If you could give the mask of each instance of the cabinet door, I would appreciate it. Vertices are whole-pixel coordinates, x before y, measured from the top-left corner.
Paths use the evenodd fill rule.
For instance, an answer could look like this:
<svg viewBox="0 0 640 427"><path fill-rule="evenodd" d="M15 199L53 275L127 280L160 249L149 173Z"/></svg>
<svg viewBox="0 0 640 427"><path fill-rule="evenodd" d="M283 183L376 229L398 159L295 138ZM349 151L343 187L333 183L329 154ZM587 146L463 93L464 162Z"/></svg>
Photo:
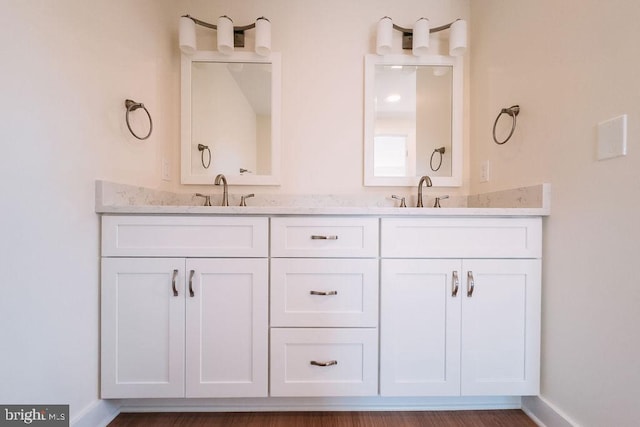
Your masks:
<svg viewBox="0 0 640 427"><path fill-rule="evenodd" d="M186 268L187 308L187 346L186 397L242 397L267 396L268 353L268 259L188 259Z"/></svg>
<svg viewBox="0 0 640 427"><path fill-rule="evenodd" d="M381 344L380 391L383 396L433 396L460 395L460 310L462 286L456 294L452 278L462 273L460 260L392 259L381 260Z"/></svg>
<svg viewBox="0 0 640 427"><path fill-rule="evenodd" d="M540 312L540 260L464 260L463 265L465 272L462 281L464 285L462 308L462 395L534 395L539 393ZM467 289L471 290L472 284L473 279L473 293L468 297Z"/></svg>
<svg viewBox="0 0 640 427"><path fill-rule="evenodd" d="M102 262L101 361L101 398L168 397L184 397L184 325L185 318L184 281L184 259L103 258Z"/></svg>

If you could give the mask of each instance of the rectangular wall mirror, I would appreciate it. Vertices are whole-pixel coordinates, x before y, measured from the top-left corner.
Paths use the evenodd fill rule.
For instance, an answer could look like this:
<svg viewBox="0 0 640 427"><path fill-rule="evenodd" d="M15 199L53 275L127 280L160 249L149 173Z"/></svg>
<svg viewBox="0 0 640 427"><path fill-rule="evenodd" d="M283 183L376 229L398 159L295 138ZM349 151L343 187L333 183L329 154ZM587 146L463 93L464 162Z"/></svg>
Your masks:
<svg viewBox="0 0 640 427"><path fill-rule="evenodd" d="M364 182L366 186L416 186L421 175L429 175L434 186L460 186L462 182L462 108L463 78L461 58L437 55L420 57L404 55L367 55L365 59Z"/></svg>
<svg viewBox="0 0 640 427"><path fill-rule="evenodd" d="M247 52L235 52L230 56L208 51L198 51L191 56L182 55L181 79L181 183L186 184L212 184L216 174L224 173L230 185L280 185L280 104L281 94L280 71L280 55L276 53L263 57Z"/></svg>

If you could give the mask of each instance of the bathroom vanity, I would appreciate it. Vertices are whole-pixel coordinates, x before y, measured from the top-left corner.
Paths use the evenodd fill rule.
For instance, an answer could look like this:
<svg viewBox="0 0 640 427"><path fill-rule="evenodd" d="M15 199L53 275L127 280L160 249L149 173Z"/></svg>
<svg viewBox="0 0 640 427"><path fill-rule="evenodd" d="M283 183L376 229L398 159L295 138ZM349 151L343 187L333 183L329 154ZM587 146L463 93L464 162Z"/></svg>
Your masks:
<svg viewBox="0 0 640 427"><path fill-rule="evenodd" d="M369 406L380 402L389 408L389 397L415 398L536 395L539 391L539 374L542 217L546 209L431 208L260 208L208 207L209 214L202 213L203 207L152 206L102 207L102 338L101 385L103 398L265 398L260 405L283 404L281 398L311 398L305 405L319 410L326 406L328 397L367 397ZM396 398L391 406L407 406Z"/></svg>

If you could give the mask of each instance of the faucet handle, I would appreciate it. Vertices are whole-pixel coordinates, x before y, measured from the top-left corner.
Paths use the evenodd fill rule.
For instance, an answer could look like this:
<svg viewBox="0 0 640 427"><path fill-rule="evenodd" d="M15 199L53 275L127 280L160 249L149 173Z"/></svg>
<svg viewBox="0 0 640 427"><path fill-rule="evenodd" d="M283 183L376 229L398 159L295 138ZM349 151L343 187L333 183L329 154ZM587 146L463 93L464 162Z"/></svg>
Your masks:
<svg viewBox="0 0 640 427"><path fill-rule="evenodd" d="M406 197L401 197L396 195L392 195L391 198L395 199L400 200L400 207L406 207L405 198Z"/></svg>
<svg viewBox="0 0 640 427"><path fill-rule="evenodd" d="M204 205L202 206L211 206L211 197L212 196L199 193L194 194L198 197L202 197L205 198Z"/></svg>
<svg viewBox="0 0 640 427"><path fill-rule="evenodd" d="M240 205L238 206L247 206L246 203L246 199L249 198L254 197L255 195L254 193L250 193L252 194L242 195L241 198Z"/></svg>
<svg viewBox="0 0 640 427"><path fill-rule="evenodd" d="M449 195L443 195L445 196L436 197L435 200L434 204L434 208L440 208L440 200L444 200L449 198Z"/></svg>

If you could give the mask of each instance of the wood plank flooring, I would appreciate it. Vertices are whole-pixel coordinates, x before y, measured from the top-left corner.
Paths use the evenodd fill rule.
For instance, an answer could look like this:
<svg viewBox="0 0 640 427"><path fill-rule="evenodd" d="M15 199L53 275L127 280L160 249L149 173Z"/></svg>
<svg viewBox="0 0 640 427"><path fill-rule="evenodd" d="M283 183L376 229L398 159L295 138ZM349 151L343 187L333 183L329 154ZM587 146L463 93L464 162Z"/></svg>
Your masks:
<svg viewBox="0 0 640 427"><path fill-rule="evenodd" d="M304 412L222 413L121 413L107 427L174 427L304 427L536 427L535 423L520 410L484 410L482 411L439 411L413 412Z"/></svg>

